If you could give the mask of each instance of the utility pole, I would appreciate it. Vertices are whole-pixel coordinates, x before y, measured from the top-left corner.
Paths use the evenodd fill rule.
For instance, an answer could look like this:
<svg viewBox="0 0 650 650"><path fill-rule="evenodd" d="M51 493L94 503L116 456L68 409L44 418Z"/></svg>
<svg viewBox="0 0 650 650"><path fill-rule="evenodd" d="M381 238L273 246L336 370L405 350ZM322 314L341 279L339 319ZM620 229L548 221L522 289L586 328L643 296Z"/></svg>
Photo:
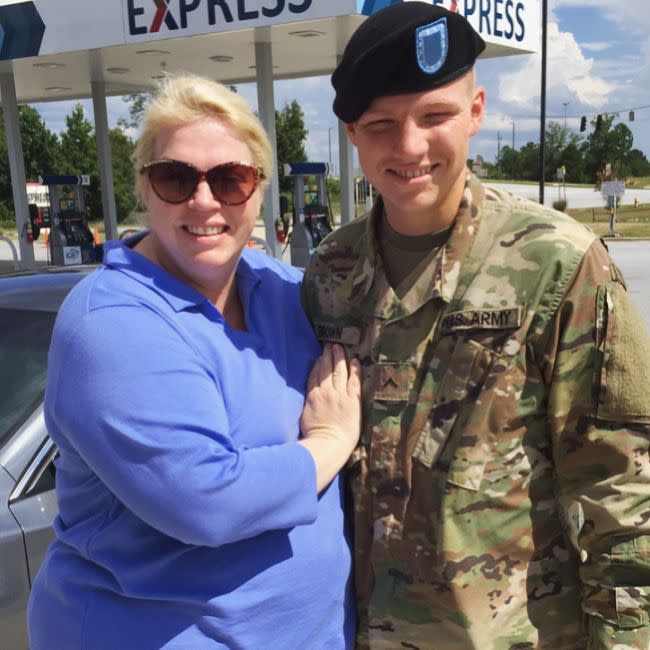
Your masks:
<svg viewBox="0 0 650 650"><path fill-rule="evenodd" d="M564 109L564 128L566 131L567 125L567 107L569 103L568 101L564 101L566 102L562 102Z"/></svg>
<svg viewBox="0 0 650 650"><path fill-rule="evenodd" d="M512 126L512 147L513 153L515 150L515 122L513 121L511 122Z"/></svg>
<svg viewBox="0 0 650 650"><path fill-rule="evenodd" d="M544 177L546 160L545 145L546 147L545 133L546 111L547 62L547 15L548 9L547 0L542 0L542 31L541 64L541 87L540 118L540 144L539 167L539 201L540 205L544 205L544 192L545 188Z"/></svg>
<svg viewBox="0 0 650 650"><path fill-rule="evenodd" d="M497 165L497 172L500 176L500 163L501 145L502 137L500 132L498 132L497 135L497 161L496 159Z"/></svg>

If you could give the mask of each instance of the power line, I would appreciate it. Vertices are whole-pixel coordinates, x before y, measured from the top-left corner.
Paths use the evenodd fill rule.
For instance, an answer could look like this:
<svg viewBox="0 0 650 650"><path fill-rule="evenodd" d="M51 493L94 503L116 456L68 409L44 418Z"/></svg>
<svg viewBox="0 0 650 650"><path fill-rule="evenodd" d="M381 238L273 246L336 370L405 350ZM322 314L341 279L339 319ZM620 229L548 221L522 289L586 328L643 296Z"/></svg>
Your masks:
<svg viewBox="0 0 650 650"><path fill-rule="evenodd" d="M569 118L578 118L583 116L590 117L594 117L598 115L604 115L602 114L612 115L624 113L634 112L646 109L650 109L650 104L645 106L641 106L621 109L615 110L602 110L598 112L590 113L583 113L572 115L566 116ZM559 119L563 117L559 115L549 116L549 119Z"/></svg>
<svg viewBox="0 0 650 650"><path fill-rule="evenodd" d="M583 116L590 117L597 117L597 115L611 115L624 113L628 113L632 111L639 111L647 109L650 109L650 105L646 105L644 106L640 106L615 110L603 110L591 113L586 112L582 112L574 114L567 114L567 119L579 119ZM517 114L513 114L511 119L507 120L506 123L511 123L513 119L521 120L522 119L539 119L539 115ZM564 118L564 114L559 115L546 115L547 121L554 119L559 120Z"/></svg>

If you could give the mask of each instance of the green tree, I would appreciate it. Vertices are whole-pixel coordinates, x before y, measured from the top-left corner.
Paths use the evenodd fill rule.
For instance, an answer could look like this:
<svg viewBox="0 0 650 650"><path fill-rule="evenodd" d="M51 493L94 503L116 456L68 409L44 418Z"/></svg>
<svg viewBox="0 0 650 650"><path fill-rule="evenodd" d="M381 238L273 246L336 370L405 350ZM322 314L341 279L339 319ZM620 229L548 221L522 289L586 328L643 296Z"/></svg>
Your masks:
<svg viewBox="0 0 650 650"><path fill-rule="evenodd" d="M141 125L147 108L152 96L152 92L141 92L128 95L122 98L128 105L128 117L120 117L117 121L117 126L125 130L128 129L138 129Z"/></svg>
<svg viewBox="0 0 650 650"><path fill-rule="evenodd" d="M515 180L521 178L520 171L519 153L514 149L508 146L505 146L501 149L498 161L498 166L502 177Z"/></svg>
<svg viewBox="0 0 650 650"><path fill-rule="evenodd" d="M587 181L585 170L585 161L584 156L578 144L572 142L565 147L561 153L559 164L564 166L566 171L565 182L581 183Z"/></svg>
<svg viewBox="0 0 650 650"><path fill-rule="evenodd" d="M134 171L131 159L135 146L133 142L121 128L114 128L109 133L112 156L112 163L117 219L119 223L124 222L134 209L136 203L134 193Z"/></svg>
<svg viewBox="0 0 650 650"><path fill-rule="evenodd" d="M26 178L35 181L40 175L57 173L59 167L60 153L60 144L57 136L48 129L37 110L30 106L26 105L19 108L20 127Z"/></svg>
<svg viewBox="0 0 650 650"><path fill-rule="evenodd" d="M308 132L304 123L304 114L298 102L294 100L290 103L286 103L281 111L276 111L275 118L277 150L277 159L280 189L285 192L291 192L291 179L284 175L284 164L295 162L305 162L307 158L304 145Z"/></svg>
<svg viewBox="0 0 650 650"><path fill-rule="evenodd" d="M546 127L545 136L545 180L552 181L556 180L557 174L557 169L563 165L564 153L567 147L576 147L583 138L573 132L568 128L555 121L550 121ZM573 149L570 150L569 156L573 154Z"/></svg>
<svg viewBox="0 0 650 650"><path fill-rule="evenodd" d="M61 147L62 157L60 173L73 175L88 174L90 178L90 187L85 189L86 212L91 219L103 219L103 213L97 166L97 152L94 127L86 118L82 105L76 103L71 114L65 117L66 128L61 135Z"/></svg>
<svg viewBox="0 0 650 650"><path fill-rule="evenodd" d="M620 123L612 126L617 114L602 114L600 128L596 130L596 119L592 120L593 129L581 147L585 156L585 170L590 181L595 182L599 181L608 163L611 167L611 174L616 177L624 173L624 163L632 148L633 142L633 134L625 124Z"/></svg>
<svg viewBox="0 0 650 650"><path fill-rule="evenodd" d="M650 176L650 163L644 153L638 149L632 149L629 153L625 161L625 166L629 176Z"/></svg>
<svg viewBox="0 0 650 650"><path fill-rule="evenodd" d="M7 145L4 128L0 126L0 220L10 219L14 215L14 211L10 172L9 166ZM0 118L3 116L0 108Z"/></svg>
<svg viewBox="0 0 650 650"><path fill-rule="evenodd" d="M29 106L20 106L19 111L21 138L26 176L27 180L36 180L40 174L57 172L59 154L59 144L57 136L48 130L39 113L33 108ZM4 123L0 121L0 219L13 218L15 213L14 208L6 138Z"/></svg>
<svg viewBox="0 0 650 650"><path fill-rule="evenodd" d="M526 180L539 180L539 144L534 142L528 142L525 146L520 149L519 154L520 178Z"/></svg>

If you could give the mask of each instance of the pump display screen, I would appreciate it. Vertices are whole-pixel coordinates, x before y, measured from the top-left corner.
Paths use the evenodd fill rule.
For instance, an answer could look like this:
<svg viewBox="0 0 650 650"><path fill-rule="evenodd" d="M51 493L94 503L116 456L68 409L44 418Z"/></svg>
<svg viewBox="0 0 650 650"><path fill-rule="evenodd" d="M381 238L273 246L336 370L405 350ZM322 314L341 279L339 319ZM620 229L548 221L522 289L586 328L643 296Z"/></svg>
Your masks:
<svg viewBox="0 0 650 650"><path fill-rule="evenodd" d="M59 201L59 208L62 212L67 211L75 211L75 202L73 198L61 198Z"/></svg>

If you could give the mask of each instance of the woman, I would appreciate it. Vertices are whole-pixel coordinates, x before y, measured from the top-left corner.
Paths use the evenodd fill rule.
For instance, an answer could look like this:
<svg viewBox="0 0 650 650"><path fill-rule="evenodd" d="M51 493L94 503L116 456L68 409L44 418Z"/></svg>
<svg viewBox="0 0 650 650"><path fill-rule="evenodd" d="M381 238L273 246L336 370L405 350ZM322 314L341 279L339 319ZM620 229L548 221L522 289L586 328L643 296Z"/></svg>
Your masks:
<svg viewBox="0 0 650 650"><path fill-rule="evenodd" d="M57 486L60 513L55 523L56 535L33 586L28 613L30 650L203 649L223 648L334 649L351 647L353 620L348 590L350 557L345 535L337 473L357 442L360 418L358 361L347 364L341 348L327 348L310 376L304 410L305 382L320 350L300 307L297 272L247 245L260 209L263 189L271 169L271 148L260 124L243 99L215 82L189 76L168 79L151 102L134 158L138 177L136 192L148 210L149 230L142 237L108 244L103 267L80 283L66 301L58 317L51 348L45 406L47 426L58 447Z"/></svg>

